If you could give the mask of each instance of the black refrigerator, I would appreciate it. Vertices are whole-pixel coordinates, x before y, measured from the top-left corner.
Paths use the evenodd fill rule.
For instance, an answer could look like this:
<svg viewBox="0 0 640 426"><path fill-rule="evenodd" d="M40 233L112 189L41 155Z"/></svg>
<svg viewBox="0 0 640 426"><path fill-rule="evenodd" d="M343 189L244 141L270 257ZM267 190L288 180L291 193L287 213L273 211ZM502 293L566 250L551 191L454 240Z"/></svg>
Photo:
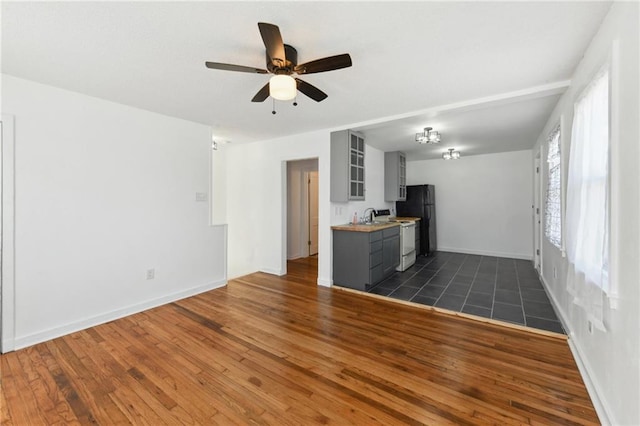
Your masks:
<svg viewBox="0 0 640 426"><path fill-rule="evenodd" d="M400 201L396 202L396 215L399 217L418 217L421 219L420 224L420 248L416 247L417 254L426 256L431 255L437 250L436 225L435 202L435 189L434 185L412 185L407 187L407 196L404 202Z"/></svg>

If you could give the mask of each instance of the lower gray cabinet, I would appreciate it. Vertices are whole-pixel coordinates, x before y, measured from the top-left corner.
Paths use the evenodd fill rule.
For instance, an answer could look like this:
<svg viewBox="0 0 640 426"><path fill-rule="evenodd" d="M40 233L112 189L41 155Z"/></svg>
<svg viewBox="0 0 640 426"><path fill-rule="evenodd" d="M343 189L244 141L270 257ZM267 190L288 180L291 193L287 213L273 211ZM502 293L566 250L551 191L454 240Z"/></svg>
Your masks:
<svg viewBox="0 0 640 426"><path fill-rule="evenodd" d="M399 264L400 256L400 242L399 227L392 228L383 230L383 245L382 249L383 257L383 261L382 268L384 277L391 275Z"/></svg>
<svg viewBox="0 0 640 426"><path fill-rule="evenodd" d="M399 263L400 250L399 237L399 227L395 227L369 232L361 232L338 230L333 230L333 283L337 285L365 291L370 287L392 274Z"/></svg>

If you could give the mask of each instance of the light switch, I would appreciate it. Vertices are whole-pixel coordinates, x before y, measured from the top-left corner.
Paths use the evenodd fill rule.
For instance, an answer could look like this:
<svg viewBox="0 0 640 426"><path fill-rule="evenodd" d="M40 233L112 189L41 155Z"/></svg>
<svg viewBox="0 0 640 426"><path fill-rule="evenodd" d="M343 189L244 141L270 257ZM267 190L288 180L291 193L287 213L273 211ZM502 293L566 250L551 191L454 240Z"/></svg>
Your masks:
<svg viewBox="0 0 640 426"><path fill-rule="evenodd" d="M199 202L206 202L207 200L207 193L196 192L196 201Z"/></svg>

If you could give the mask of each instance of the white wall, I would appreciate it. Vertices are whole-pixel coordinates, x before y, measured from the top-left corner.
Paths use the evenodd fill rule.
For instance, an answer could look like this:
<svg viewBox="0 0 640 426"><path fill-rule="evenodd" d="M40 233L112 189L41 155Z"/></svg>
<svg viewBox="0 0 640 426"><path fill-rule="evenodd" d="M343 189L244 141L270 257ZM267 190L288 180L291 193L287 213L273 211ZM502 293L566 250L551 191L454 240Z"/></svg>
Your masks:
<svg viewBox="0 0 640 426"><path fill-rule="evenodd" d="M458 160L438 160L408 161L407 166L407 185L428 184L435 184L437 246L438 250L516 258L532 259L533 244L531 223L533 194L532 184L533 174L531 169L532 150L493 154L462 157Z"/></svg>
<svg viewBox="0 0 640 426"><path fill-rule="evenodd" d="M218 201L218 193L213 203L225 204L226 211L219 213L227 216L228 226L228 271L230 278L245 275L259 270L279 275L286 273L287 243L287 161L314 158L318 158L319 186L319 271L318 282L327 285L330 281L330 235L326 231L329 227L329 155L330 151L328 131L318 131L294 136L248 144L231 144L223 146L215 155L224 155L227 169L226 199Z"/></svg>
<svg viewBox="0 0 640 426"><path fill-rule="evenodd" d="M332 285L332 243L330 225L347 223L356 210L360 216L367 207L390 208L393 204L384 202L384 153L374 148L367 147L365 157L366 177L366 201L347 203L329 203L330 130L324 130L250 144L226 145L214 155L224 155L227 171L227 185L224 203L216 197L214 204L225 204L226 212L219 213L228 218L228 237L229 277L236 277L254 272L258 270L279 275L286 273L287 245L287 201L286 194L287 172L286 161L314 158L318 158L319 186L319 228L318 285Z"/></svg>
<svg viewBox="0 0 640 426"><path fill-rule="evenodd" d="M639 4L635 2L615 2L572 77L570 87L560 100L539 139L537 149L555 124L562 119L563 127L562 140L564 183L566 180L574 102L599 68L610 59L614 43L619 43L618 62L613 61L611 144L611 169L612 215L610 276L612 283L618 290L618 307L613 310L607 300L605 308L606 333L596 329L589 334L587 318L583 311L572 303L566 289L567 262L560 251L543 238L542 247L543 282L551 296L570 335L570 343L603 423L621 425L640 425L640 289L640 176L639 85ZM557 279L553 274L554 268L557 272Z"/></svg>
<svg viewBox="0 0 640 426"><path fill-rule="evenodd" d="M308 218L305 217L308 213L307 183L304 181L305 173L318 170L318 163L317 159L303 160L288 162L287 177L287 191L288 195L287 206L287 259L294 259L307 256L308 252L308 247L306 243L308 240Z"/></svg>
<svg viewBox="0 0 640 426"><path fill-rule="evenodd" d="M3 74L2 112L15 116L15 254L15 347L19 348L214 287L225 284L225 227L210 227L209 202L195 202L195 192L209 193L210 139L208 127L8 76ZM146 281L146 269L155 268L155 279Z"/></svg>

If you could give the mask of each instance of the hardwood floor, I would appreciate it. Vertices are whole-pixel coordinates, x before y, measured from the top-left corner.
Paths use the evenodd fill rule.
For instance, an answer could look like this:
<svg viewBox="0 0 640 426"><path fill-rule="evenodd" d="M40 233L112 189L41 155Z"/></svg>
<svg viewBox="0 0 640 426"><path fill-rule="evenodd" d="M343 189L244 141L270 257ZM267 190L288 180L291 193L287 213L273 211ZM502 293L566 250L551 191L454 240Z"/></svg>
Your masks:
<svg viewBox="0 0 640 426"><path fill-rule="evenodd" d="M0 411L2 425L96 424L273 424L282 425L335 424L598 424L597 417L565 340L419 308L341 290L317 287L310 266L291 262L286 278L257 273L231 281L228 286L1 356L2 368Z"/></svg>

